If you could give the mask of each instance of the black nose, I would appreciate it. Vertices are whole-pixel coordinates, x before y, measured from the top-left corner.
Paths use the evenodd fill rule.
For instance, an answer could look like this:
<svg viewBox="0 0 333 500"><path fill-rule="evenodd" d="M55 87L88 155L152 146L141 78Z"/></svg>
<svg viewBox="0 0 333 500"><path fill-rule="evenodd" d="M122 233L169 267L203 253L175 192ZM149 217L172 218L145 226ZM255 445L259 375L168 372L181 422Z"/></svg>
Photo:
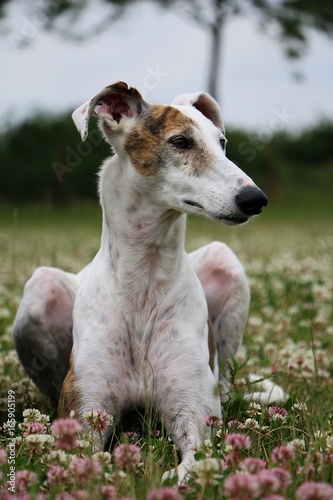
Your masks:
<svg viewBox="0 0 333 500"><path fill-rule="evenodd" d="M241 211L246 215L255 215L261 213L263 207L267 205L268 201L266 196L258 187L247 186L242 189L236 196L236 202Z"/></svg>

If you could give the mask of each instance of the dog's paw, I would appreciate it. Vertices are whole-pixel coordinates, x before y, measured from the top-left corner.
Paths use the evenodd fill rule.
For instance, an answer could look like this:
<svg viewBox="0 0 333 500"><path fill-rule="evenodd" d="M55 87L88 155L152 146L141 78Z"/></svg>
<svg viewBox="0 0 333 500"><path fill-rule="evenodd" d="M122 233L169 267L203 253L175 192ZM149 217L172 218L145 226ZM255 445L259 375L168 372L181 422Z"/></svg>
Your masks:
<svg viewBox="0 0 333 500"><path fill-rule="evenodd" d="M243 398L247 401L254 401L267 405L274 403L284 402L288 398L288 394L278 385L270 381L259 376L254 374L250 374L248 378L250 383L255 385L254 386L257 390L250 393L245 394Z"/></svg>
<svg viewBox="0 0 333 500"><path fill-rule="evenodd" d="M177 477L177 483L178 485L186 483L188 479L189 473L189 471L184 465L180 464L179 466L164 473L162 477L162 482L164 482L168 480L171 480Z"/></svg>

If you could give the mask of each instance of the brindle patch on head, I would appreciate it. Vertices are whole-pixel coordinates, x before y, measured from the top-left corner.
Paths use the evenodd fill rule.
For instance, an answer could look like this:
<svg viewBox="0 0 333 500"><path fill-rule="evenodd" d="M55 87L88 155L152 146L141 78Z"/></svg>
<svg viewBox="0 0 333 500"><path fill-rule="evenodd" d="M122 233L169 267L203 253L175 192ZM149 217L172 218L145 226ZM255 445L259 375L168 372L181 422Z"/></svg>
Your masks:
<svg viewBox="0 0 333 500"><path fill-rule="evenodd" d="M172 135L172 131L180 133L193 128L197 125L192 119L186 116L177 109L171 106L154 105L147 111L128 136L124 148L129 155L134 166L143 176L154 176L165 163L165 154L166 138Z"/></svg>
<svg viewBox="0 0 333 500"><path fill-rule="evenodd" d="M128 136L124 146L125 150L130 156L133 166L138 170L140 174L146 177L156 175L161 168L165 165L167 161L171 161L174 165L186 169L188 175L199 176L209 169L216 159L206 146L204 138L200 136L200 129L196 121L187 116L175 107L159 105L153 105L141 118ZM192 142L192 146L186 150L177 150L170 144L169 139L179 134L186 137Z"/></svg>
<svg viewBox="0 0 333 500"><path fill-rule="evenodd" d="M186 129L190 129L196 126L196 122L182 113L181 111L171 106L154 105L152 108L150 113L146 115L145 124L151 134L157 138L160 138L168 136L174 131L178 131Z"/></svg>

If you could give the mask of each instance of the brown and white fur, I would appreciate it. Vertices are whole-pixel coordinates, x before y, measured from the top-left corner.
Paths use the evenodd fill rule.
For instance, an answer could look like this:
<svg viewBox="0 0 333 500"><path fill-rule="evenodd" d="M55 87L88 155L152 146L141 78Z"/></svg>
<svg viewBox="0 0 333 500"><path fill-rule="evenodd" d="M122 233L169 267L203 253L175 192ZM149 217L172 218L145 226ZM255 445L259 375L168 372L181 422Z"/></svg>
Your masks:
<svg viewBox="0 0 333 500"><path fill-rule="evenodd" d="M68 415L72 409L78 416L95 408L102 408L113 415L119 415L132 407L154 408L179 448L182 460L176 471L180 482L184 479L193 463L195 450L211 434L204 421L209 414L221 418L221 407L217 386L219 379L219 364L235 354L241 342L249 307L249 289L242 265L227 245L215 242L187 255L184 249L186 214L197 214L231 226L241 224L262 211L268 200L251 179L226 157L223 120L217 103L206 93L179 96L171 105L148 105L136 90L120 82L105 88L73 113L73 118L83 140L87 137L89 116L97 115L106 140L114 149L115 155L105 160L100 173L99 190L103 216L101 246L94 260L78 275L51 268L39 268L28 282L14 325L15 344L24 367L41 389L56 401L62 384L59 408L62 415ZM208 326L208 312L211 318L216 337ZM106 441L111 430L106 430L103 437ZM71 350L70 365L65 379Z"/></svg>

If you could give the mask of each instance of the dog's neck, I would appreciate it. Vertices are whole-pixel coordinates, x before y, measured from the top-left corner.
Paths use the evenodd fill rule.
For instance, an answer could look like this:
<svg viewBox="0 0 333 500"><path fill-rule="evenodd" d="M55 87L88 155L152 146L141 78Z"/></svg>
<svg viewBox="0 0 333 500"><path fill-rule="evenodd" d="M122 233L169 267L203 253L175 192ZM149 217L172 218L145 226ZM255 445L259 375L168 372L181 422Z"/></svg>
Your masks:
<svg viewBox="0 0 333 500"><path fill-rule="evenodd" d="M186 215L172 210L167 210L154 199L154 180L141 179L128 162L121 160L116 156L107 161L101 172L100 187L100 195L103 214L102 245L103 258L108 259L117 284L117 295L142 308L147 302L158 303L172 287L178 277L185 253L184 247L185 241Z"/></svg>

